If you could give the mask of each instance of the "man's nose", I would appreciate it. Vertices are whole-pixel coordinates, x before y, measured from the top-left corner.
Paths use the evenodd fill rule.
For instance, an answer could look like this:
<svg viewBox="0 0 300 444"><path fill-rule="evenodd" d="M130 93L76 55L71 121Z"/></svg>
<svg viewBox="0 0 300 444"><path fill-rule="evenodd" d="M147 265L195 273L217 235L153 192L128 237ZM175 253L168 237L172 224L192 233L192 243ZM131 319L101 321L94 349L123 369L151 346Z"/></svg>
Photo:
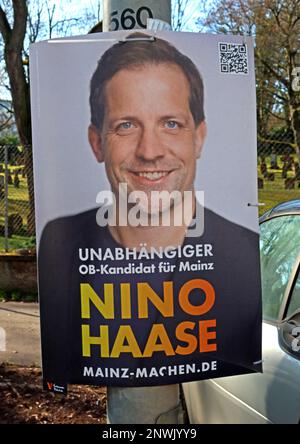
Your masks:
<svg viewBox="0 0 300 444"><path fill-rule="evenodd" d="M156 159L165 155L165 148L161 139L158 133L158 131L153 128L143 128L140 135L136 149L136 156L145 160L152 160Z"/></svg>

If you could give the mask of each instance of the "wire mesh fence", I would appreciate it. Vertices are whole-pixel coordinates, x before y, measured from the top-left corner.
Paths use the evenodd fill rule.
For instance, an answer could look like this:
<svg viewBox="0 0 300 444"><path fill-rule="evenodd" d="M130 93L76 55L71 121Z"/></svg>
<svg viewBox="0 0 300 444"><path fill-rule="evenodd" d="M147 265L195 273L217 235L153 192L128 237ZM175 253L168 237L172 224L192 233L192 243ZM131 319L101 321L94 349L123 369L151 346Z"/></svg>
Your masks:
<svg viewBox="0 0 300 444"><path fill-rule="evenodd" d="M29 230L28 223L30 211L30 205L28 181L28 166L26 169L26 151L31 148L17 145L2 145L0 148L0 251L12 252L11 251L34 248L35 239L33 230Z"/></svg>
<svg viewBox="0 0 300 444"><path fill-rule="evenodd" d="M282 129L265 134L260 134L257 141L258 151L258 190L259 202L266 204L260 210L260 214L277 204L288 200L300 198L300 157L297 153L297 147L294 141L294 136L291 130Z"/></svg>
<svg viewBox="0 0 300 444"><path fill-rule="evenodd" d="M30 202L28 182L28 175L33 172L27 169L31 167L26 166L26 151L32 148L16 145L1 145L0 150L0 252L29 251L34 251L35 245L35 239L34 232L29 228ZM296 152L296 147L293 141L293 133L286 131L280 131L276 134L258 135L258 172L258 190L259 202L266 204L259 209L261 214L278 203L292 199L300 198L300 159Z"/></svg>

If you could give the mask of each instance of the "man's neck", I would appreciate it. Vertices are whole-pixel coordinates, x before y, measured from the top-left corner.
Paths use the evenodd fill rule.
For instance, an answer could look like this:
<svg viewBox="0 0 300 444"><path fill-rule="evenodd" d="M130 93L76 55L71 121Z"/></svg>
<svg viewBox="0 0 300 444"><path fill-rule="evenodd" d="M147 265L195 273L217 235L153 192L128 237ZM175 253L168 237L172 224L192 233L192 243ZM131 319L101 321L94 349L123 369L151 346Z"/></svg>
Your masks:
<svg viewBox="0 0 300 444"><path fill-rule="evenodd" d="M186 226L174 227L113 227L110 226L109 229L112 236L118 243L125 247L140 249L142 245L147 248L152 247L156 248L160 247L175 246L180 245L183 243L186 231Z"/></svg>
<svg viewBox="0 0 300 444"><path fill-rule="evenodd" d="M186 220L185 221L184 214L181 214L182 218L182 223L178 226L173 224L166 226L151 226L151 223L147 226L108 226L109 230L113 238L124 247L141 249L141 246L152 247L158 248L159 247L175 246L182 245L189 225L195 212L196 199L193 197L192 206L192 211L190 211L191 217ZM176 208L172 208L170 220L175 221L174 213L176 212ZM177 211L182 211L186 208L183 207Z"/></svg>

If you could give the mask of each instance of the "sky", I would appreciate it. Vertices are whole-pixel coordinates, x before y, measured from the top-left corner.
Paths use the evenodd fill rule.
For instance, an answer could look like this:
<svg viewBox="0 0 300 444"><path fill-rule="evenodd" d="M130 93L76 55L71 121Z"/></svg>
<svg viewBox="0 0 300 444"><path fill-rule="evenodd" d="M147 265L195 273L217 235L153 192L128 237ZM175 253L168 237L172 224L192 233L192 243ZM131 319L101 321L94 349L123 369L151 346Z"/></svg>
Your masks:
<svg viewBox="0 0 300 444"><path fill-rule="evenodd" d="M52 34L52 38L60 36L78 35L87 33L89 29L97 23L99 15L102 20L102 5L103 1L99 0L46 0L36 0L31 2L33 23L36 23L38 12L42 5L42 18L41 22L44 24L37 40L44 40L49 38L49 16L54 8L53 23L55 25ZM196 20L199 16L200 5L204 2L200 0L189 0L185 16L183 20L183 31L200 32L196 25ZM5 72L3 62L0 65L0 99L9 99L10 95L6 88L1 85L1 78L5 78ZM61 23L65 17L69 18L68 22ZM75 18L81 20L70 20ZM176 3L176 0L171 1ZM101 4L100 9L98 4Z"/></svg>
<svg viewBox="0 0 300 444"><path fill-rule="evenodd" d="M48 4L52 5L56 5L57 13L61 12L61 16L69 15L78 16L81 10L84 13L88 12L96 16L98 13L98 4L101 3L100 13L101 19L102 17L103 6L102 8L103 1L101 0L48 0ZM184 31L193 31L197 33L198 29L195 23L197 18L199 17L199 10L202 3L203 5L203 1L199 0L189 0L187 5L186 12L183 22L184 27L183 28ZM176 0L172 0L172 4L176 3Z"/></svg>

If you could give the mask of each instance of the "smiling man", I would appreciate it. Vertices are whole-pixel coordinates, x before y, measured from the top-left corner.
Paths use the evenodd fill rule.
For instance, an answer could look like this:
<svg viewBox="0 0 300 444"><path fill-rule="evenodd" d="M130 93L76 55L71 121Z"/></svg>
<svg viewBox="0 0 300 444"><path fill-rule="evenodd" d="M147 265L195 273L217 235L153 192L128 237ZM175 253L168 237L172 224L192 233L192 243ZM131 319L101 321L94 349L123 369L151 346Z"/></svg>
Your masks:
<svg viewBox="0 0 300 444"><path fill-rule="evenodd" d="M146 66L123 70L116 73L106 86L106 111L101 128L91 125L89 131L89 138L97 160L105 162L107 174L114 193L118 195L119 183L126 183L128 192L141 191L145 193L145 202L151 202L151 192L155 191L159 192L166 191L171 193L175 190L181 193L194 188L196 158L199 157L205 134L205 122L195 123L189 106L190 86L183 72L177 65L169 63L161 63Z"/></svg>
<svg viewBox="0 0 300 444"><path fill-rule="evenodd" d="M49 381L61 386L71 383L108 384L109 422L114 423L178 423L180 414L179 389L178 383L212 377L260 371L260 299L258 235L221 217L208 209L204 210L205 230L200 237L188 237L193 217L200 206L196 199L195 178L197 160L201 154L206 135L203 101L203 81L194 63L165 40L135 33L129 35L126 41L116 43L103 54L91 79L90 92L91 122L88 131L89 142L97 161L104 164L113 195L118 220L133 207L132 196L138 197L137 213L144 214L148 224L111 224L100 226L96 209L50 222L45 228L40 242L39 257L39 285L41 297L41 319L44 386ZM190 216L175 224L176 217L186 212L181 199L189 192ZM178 198L161 200L152 205L154 193L165 193L169 196L176 192ZM162 223L164 213L170 214L171 224ZM107 277L101 270L116 270ZM254 277L249 272L249 263Z"/></svg>
<svg viewBox="0 0 300 444"><path fill-rule="evenodd" d="M200 155L206 133L203 106L203 84L200 74L191 60L179 52L175 47L160 39L136 41L137 38L145 38L144 34L134 33L127 39L132 41L115 45L103 55L92 78L90 99L91 109L91 124L89 128L89 140L98 162L104 162L107 175L117 202L124 197L128 200L128 194L136 192L143 195L139 202L141 211L149 213L168 211L172 222L175 218L175 213L184 210L181 205L186 191L193 193L191 215L195 209L194 184L197 159ZM166 246L182 242L187 226L183 223L179 226L160 226L158 240L157 229L153 231L153 224L149 223L149 228L133 226L111 226L110 231L118 241L127 246L137 246L142 242L154 246L163 236ZM152 192L172 194L175 190L179 196L179 202L174 199L167 199L155 205ZM125 197L120 194L120 184L127 184L127 193Z"/></svg>

